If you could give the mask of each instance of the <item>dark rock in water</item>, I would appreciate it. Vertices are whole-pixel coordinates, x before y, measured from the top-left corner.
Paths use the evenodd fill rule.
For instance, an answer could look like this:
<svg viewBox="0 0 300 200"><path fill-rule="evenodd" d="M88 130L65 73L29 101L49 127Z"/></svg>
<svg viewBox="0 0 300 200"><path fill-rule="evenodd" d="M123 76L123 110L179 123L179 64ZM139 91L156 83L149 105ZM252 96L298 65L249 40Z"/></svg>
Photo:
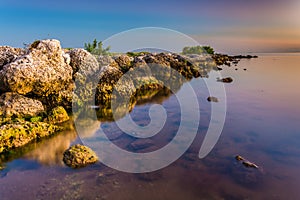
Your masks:
<svg viewBox="0 0 300 200"><path fill-rule="evenodd" d="M207 98L207 101L212 102L219 102L218 98L216 97L211 96Z"/></svg>
<svg viewBox="0 0 300 200"><path fill-rule="evenodd" d="M238 155L234 158L238 161L242 161L242 164L246 167L254 168L258 169L259 168L256 164L249 161L242 157L243 156Z"/></svg>
<svg viewBox="0 0 300 200"><path fill-rule="evenodd" d="M42 104L40 101L25 97L16 93L8 92L7 93L3 93L0 97L0 117L7 117L5 118L14 117L20 118L25 117L33 117L38 115L43 112L44 112L44 108Z"/></svg>
<svg viewBox="0 0 300 200"><path fill-rule="evenodd" d="M220 71L224 69L221 68L216 66L212 68L214 69L212 70Z"/></svg>
<svg viewBox="0 0 300 200"><path fill-rule="evenodd" d="M137 150L144 149L149 147L155 144L154 143L151 139L138 139L136 140L129 144L131 145L129 145L132 149Z"/></svg>
<svg viewBox="0 0 300 200"><path fill-rule="evenodd" d="M96 163L98 160L98 158L95 152L94 152L88 147L78 144L72 146L64 152L63 159L64 163L68 166L74 168L79 168L84 167L90 164Z"/></svg>
<svg viewBox="0 0 300 200"><path fill-rule="evenodd" d="M263 171L259 169L257 165L247 160L241 156L239 155L238 155L234 158L239 162L232 169L232 175L235 181L249 188L258 187L262 184L264 175Z"/></svg>
<svg viewBox="0 0 300 200"><path fill-rule="evenodd" d="M238 68L235 68L235 70L238 70Z"/></svg>
<svg viewBox="0 0 300 200"><path fill-rule="evenodd" d="M229 83L233 82L233 79L230 77L226 77L228 78L224 78L220 79L222 78L217 78L217 81L220 82Z"/></svg>
<svg viewBox="0 0 300 200"><path fill-rule="evenodd" d="M245 68L242 70L246 71L248 69Z"/></svg>

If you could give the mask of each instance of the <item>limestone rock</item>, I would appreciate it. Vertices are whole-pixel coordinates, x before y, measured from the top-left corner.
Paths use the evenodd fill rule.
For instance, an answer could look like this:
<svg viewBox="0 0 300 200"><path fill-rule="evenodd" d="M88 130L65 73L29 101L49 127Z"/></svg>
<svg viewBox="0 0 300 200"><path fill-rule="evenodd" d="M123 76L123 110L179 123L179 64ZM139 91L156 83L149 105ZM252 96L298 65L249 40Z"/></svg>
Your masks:
<svg viewBox="0 0 300 200"><path fill-rule="evenodd" d="M72 67L66 63L65 54L60 45L60 42L57 40L43 40L39 41L36 41L30 45L28 52L25 55L18 58L12 62L4 66L0 73L0 90L5 91L10 91L19 93L24 95L29 93L38 96L47 96L52 94L56 94L57 92L65 89L72 81Z"/></svg>
<svg viewBox="0 0 300 200"><path fill-rule="evenodd" d="M78 168L83 167L89 164L92 164L98 161L98 158L96 154L88 147L79 144L75 144L77 145L72 146L64 152L63 159L64 163L68 166L74 168Z"/></svg>
<svg viewBox="0 0 300 200"><path fill-rule="evenodd" d="M12 62L13 61L18 57L24 54L25 52L26 51L20 48L15 48L7 46L0 46L0 70L2 70L3 66Z"/></svg>
<svg viewBox="0 0 300 200"><path fill-rule="evenodd" d="M99 69L100 71L99 66L97 59L91 54L85 50L84 49L76 48L78 49L73 49L68 52L68 55L69 53L71 59L70 64L73 70L73 74L74 74L79 71L80 71L81 75L83 73L87 76L96 73Z"/></svg>
<svg viewBox="0 0 300 200"><path fill-rule="evenodd" d="M48 136L56 132L61 130L61 127L42 122L34 122L21 121L11 124L11 123L3 125L0 128L0 153L4 151L6 151L10 149L20 147L36 139L42 138L43 137Z"/></svg>
<svg viewBox="0 0 300 200"><path fill-rule="evenodd" d="M122 72L124 72L124 73L128 71L132 65L132 63L133 59L130 57L126 55L122 55L118 57L115 60L119 66Z"/></svg>
<svg viewBox="0 0 300 200"><path fill-rule="evenodd" d="M64 122L69 120L69 117L66 111L62 106L59 106L51 110L49 115L48 116L48 121L52 124L56 124Z"/></svg>
<svg viewBox="0 0 300 200"><path fill-rule="evenodd" d="M2 94L0 97L0 116L7 117L5 118L14 117L20 118L25 117L32 117L38 115L43 112L44 112L44 108L41 102L37 100L31 99L18 94L16 93L9 92Z"/></svg>

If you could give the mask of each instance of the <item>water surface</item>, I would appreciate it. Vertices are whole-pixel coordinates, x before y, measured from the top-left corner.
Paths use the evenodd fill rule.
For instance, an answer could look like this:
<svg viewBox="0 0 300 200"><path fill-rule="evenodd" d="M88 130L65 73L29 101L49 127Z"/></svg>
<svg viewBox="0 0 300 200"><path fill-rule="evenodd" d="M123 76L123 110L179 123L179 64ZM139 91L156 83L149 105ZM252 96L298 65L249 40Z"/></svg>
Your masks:
<svg viewBox="0 0 300 200"><path fill-rule="evenodd" d="M222 134L217 144L209 155L202 159L198 159L198 153L209 124L211 105L206 99L209 95L202 79L194 79L190 82L195 90L200 106L201 115L198 133L193 143L186 153L170 166L155 172L140 174L134 174L119 172L100 163L81 169L74 170L64 166L62 159L62 152L72 144L80 142L75 130L70 130L35 144L30 145L17 151L2 164L6 167L0 173L0 199L169 199L298 199L300 195L299 187L300 183L300 92L299 88L300 82L300 54L260 54L258 59L242 60L237 66L223 67L221 74L225 77L229 76L233 78L233 83L225 84L227 99L227 112L225 124ZM140 149L134 149L129 145L136 139L121 132L114 122L108 121L98 122L93 125L96 131L100 125L113 143L127 150L138 152L145 152L154 151L166 145L174 136L178 128L180 120L179 104L174 95L157 97L150 102L144 102L136 105L130 114L136 123L142 125L146 125L150 122L148 111L152 104L160 104L166 109L168 117L166 124L160 133L151 138L154 144ZM246 168L233 158L239 154L258 165L259 169ZM86 138L94 133L86 132Z"/></svg>

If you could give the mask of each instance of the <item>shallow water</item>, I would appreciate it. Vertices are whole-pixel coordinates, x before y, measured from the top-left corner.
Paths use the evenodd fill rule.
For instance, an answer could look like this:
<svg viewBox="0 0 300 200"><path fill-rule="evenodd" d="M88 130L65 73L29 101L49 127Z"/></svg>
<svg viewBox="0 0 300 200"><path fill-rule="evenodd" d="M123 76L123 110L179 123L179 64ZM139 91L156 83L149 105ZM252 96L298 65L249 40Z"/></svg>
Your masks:
<svg viewBox="0 0 300 200"><path fill-rule="evenodd" d="M300 91L298 87L300 83L300 54L260 54L258 59L243 60L236 66L226 67L220 72L225 77L229 76L233 78L233 83L225 84L227 99L227 113L224 127L221 136L212 151L204 159L199 159L198 153L209 124L211 105L206 99L209 95L202 79L195 79L190 82L196 92L197 97L200 107L201 115L198 133L193 143L185 153L176 161L167 167L151 173L133 174L121 172L110 168L100 162L82 169L68 169L62 162L62 152L72 144L80 142L75 130L70 130L17 151L4 164L5 168L0 173L0 199L298 199L300 195L299 187L300 183ZM180 124L180 107L175 95L168 97L137 105L130 114L136 123L142 125L146 125L151 121L148 114L150 106L155 103L160 104L165 108L168 117L164 127L160 133L151 138L154 144L138 149L132 149L131 143L136 140L132 137L122 133L114 122L97 122L89 130L96 130L101 126L110 140L115 144L125 149L141 153L154 151L163 147L172 140ZM259 169L246 168L234 159L237 153L258 165ZM91 131L80 135L84 139L92 136L95 132ZM179 92L184 93L185 84Z"/></svg>

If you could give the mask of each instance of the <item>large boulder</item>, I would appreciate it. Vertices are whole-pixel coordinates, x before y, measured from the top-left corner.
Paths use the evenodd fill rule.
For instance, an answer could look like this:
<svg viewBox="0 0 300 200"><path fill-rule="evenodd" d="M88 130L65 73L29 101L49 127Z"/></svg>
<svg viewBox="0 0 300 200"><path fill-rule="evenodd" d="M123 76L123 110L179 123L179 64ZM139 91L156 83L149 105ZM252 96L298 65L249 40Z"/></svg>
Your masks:
<svg viewBox="0 0 300 200"><path fill-rule="evenodd" d="M118 56L115 60L116 62L119 66L122 72L124 72L124 73L128 71L132 66L132 64L133 58L126 55L122 55Z"/></svg>
<svg viewBox="0 0 300 200"><path fill-rule="evenodd" d="M15 48L7 46L0 46L0 70L2 70L5 65L10 63L16 59L18 57L24 54L25 52L26 51L20 48Z"/></svg>
<svg viewBox="0 0 300 200"><path fill-rule="evenodd" d="M31 99L15 93L8 92L3 94L0 97L0 116L3 117L9 118L10 117L15 117L19 118L26 117L31 117L36 116L43 112L44 108L41 102L37 100Z"/></svg>
<svg viewBox="0 0 300 200"><path fill-rule="evenodd" d="M59 91L66 90L72 82L72 68L69 64L69 57L62 49L58 40L51 39L53 40L46 40L36 41L30 45L27 54L18 58L12 62L4 66L0 73L0 90L5 91L10 91L25 95L30 94L37 96L48 96L52 94L55 94Z"/></svg>
<svg viewBox="0 0 300 200"><path fill-rule="evenodd" d="M87 76L95 73L100 70L100 68L97 59L91 54L85 50L83 49L77 48L69 51L68 53L70 56L70 64L73 70L73 74L74 74L79 71L82 75L82 73Z"/></svg>
<svg viewBox="0 0 300 200"><path fill-rule="evenodd" d="M96 90L96 94L95 99L97 104L105 104L109 102L112 98L116 98L118 96L112 95L114 94L118 95L120 97L128 97L128 95L132 94L134 87L133 81L129 78L131 77L123 77L120 83L117 83L122 76L123 74L118 68L109 65L107 66L102 67L99 77L99 81ZM116 90L115 94L113 91Z"/></svg>

